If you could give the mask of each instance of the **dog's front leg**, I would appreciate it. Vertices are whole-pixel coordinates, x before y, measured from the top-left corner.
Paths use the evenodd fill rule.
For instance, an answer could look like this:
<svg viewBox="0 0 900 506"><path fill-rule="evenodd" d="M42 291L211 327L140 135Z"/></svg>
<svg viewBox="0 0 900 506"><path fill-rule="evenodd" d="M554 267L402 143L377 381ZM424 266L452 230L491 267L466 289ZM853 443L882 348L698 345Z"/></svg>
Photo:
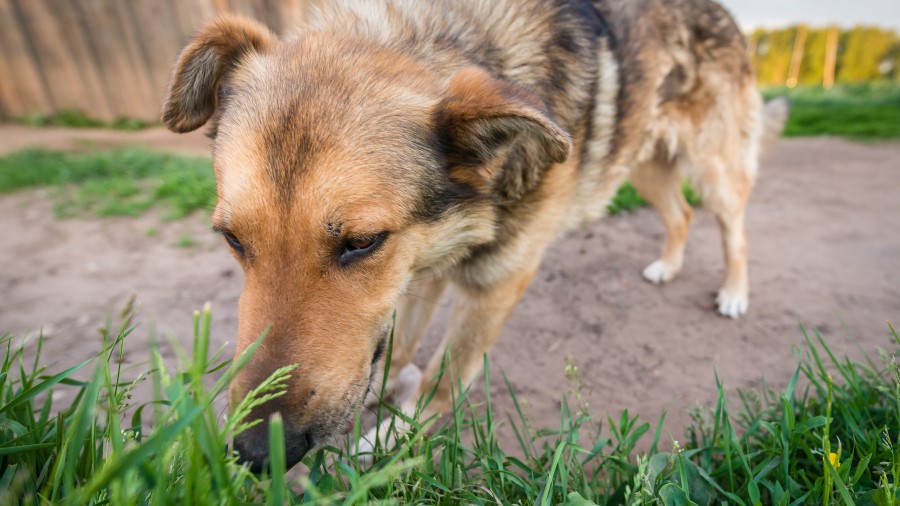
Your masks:
<svg viewBox="0 0 900 506"><path fill-rule="evenodd" d="M418 396L428 395L434 390L434 396L422 415L447 412L452 406L452 391L461 384L465 389L482 370L484 353L490 350L498 338L505 321L530 284L536 271L536 267L515 273L489 287L473 287L459 286L459 294L449 327L441 347L431 359L426 369Z"/></svg>
<svg viewBox="0 0 900 506"><path fill-rule="evenodd" d="M366 405L372 407L378 404L382 395L393 398L396 403L400 403L412 397L418 390L422 372L412 361L419 344L420 338L426 329L448 283L448 276L421 270L414 275L396 308L396 319L393 331L393 342L387 384L382 388L377 383L366 398ZM382 359L382 367L387 366Z"/></svg>
<svg viewBox="0 0 900 506"><path fill-rule="evenodd" d="M402 402L400 410L409 417L414 414L418 400L434 392L433 398L422 410L420 419L424 420L434 415L444 413L452 408L453 391L460 383L464 388L471 383L482 369L484 353L488 352L498 337L506 319L531 282L538 267L537 263L532 267L521 270L488 287L459 286L456 304L442 347L431 359L416 395ZM359 443L359 454L365 454L374 448L376 439L381 441L383 446L391 447L393 435L390 431L390 421L386 421L379 427L368 432ZM401 433L409 427L399 419L394 421L395 428Z"/></svg>

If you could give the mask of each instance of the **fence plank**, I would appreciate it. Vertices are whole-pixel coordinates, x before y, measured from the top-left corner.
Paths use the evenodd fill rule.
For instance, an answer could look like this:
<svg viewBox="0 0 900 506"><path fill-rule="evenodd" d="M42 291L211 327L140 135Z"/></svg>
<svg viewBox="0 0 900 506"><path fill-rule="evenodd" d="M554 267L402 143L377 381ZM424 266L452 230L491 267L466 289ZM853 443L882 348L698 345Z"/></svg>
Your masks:
<svg viewBox="0 0 900 506"><path fill-rule="evenodd" d="M58 17L64 35L82 83L89 97L89 103L83 111L93 117L104 120L111 120L116 116L116 112L113 108L108 97L104 91L104 84L98 69L98 64L90 46L87 33L84 26L76 11L75 5L69 0L52 0L52 12Z"/></svg>
<svg viewBox="0 0 900 506"><path fill-rule="evenodd" d="M303 20L310 4L322 0L0 0L0 117L23 116L31 113L54 114L60 108L80 109L92 117L108 120L120 116L158 120L159 103L173 64L179 52L199 27L220 13L237 12L255 18L280 34L292 33Z"/></svg>
<svg viewBox="0 0 900 506"><path fill-rule="evenodd" d="M23 115L25 111L20 111L19 108L21 103L14 82L15 77L11 68L7 63L9 57L4 54L4 45L0 42L0 120L6 120L13 117Z"/></svg>
<svg viewBox="0 0 900 506"><path fill-rule="evenodd" d="M152 20L152 22L137 23L137 29L134 34L147 59L152 96L156 99L158 105L168 80L169 72L179 53L183 36L178 26L175 11L169 3L156 0L132 0L131 7L136 18L140 20Z"/></svg>
<svg viewBox="0 0 900 506"><path fill-rule="evenodd" d="M34 53L22 31L16 6L12 0L0 0L0 45L4 47L3 54L6 64L10 71L9 76L13 77L18 104L10 104L10 114L17 116L22 116L33 113L43 113L48 114L54 112L55 108L43 82L43 78L34 60Z"/></svg>
<svg viewBox="0 0 900 506"><path fill-rule="evenodd" d="M65 38L60 20L54 11L54 7L45 0L30 0L19 2L23 30L36 52L36 62L48 86L48 92L57 110L70 109L89 111L92 105L92 97L84 85L73 54Z"/></svg>
<svg viewBox="0 0 900 506"><path fill-rule="evenodd" d="M100 64L99 69L104 81L104 88L119 115L140 118L151 119L158 116L158 106L152 92L145 60L136 46L132 35L134 31L120 0L111 1L101 0L77 0L78 4L90 30L89 37Z"/></svg>
<svg viewBox="0 0 900 506"><path fill-rule="evenodd" d="M214 0L196 0L192 1L174 0L169 0L170 5L178 21L180 36L178 43L179 48L184 46L192 35L206 22L215 17L217 10L214 4Z"/></svg>

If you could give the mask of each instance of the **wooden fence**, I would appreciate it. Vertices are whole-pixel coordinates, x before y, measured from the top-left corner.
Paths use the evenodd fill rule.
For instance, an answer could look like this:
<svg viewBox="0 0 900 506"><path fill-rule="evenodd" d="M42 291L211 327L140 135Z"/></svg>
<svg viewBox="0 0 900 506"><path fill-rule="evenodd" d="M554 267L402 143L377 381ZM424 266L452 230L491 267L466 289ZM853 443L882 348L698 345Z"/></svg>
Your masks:
<svg viewBox="0 0 900 506"><path fill-rule="evenodd" d="M34 114L52 115L63 110L76 110L94 118L109 120L120 117L158 121L161 98L173 63L182 47L202 24L219 13L236 12L248 15L265 23L276 32L282 33L301 21L308 6L306 0L0 0L0 118L21 117Z"/></svg>

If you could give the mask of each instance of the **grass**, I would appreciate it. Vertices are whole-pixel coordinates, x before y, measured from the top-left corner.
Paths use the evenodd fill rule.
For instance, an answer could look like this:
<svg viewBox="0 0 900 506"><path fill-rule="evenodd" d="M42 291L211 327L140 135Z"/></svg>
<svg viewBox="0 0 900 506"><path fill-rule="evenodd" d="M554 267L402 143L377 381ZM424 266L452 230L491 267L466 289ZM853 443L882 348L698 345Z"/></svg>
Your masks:
<svg viewBox="0 0 900 506"><path fill-rule="evenodd" d="M856 140L900 139L900 83L864 83L853 85L849 84L839 85L829 91L820 87L776 88L768 88L763 91L765 97L786 96L792 101L791 114L784 133L786 137L802 137L826 135L841 136Z"/></svg>
<svg viewBox="0 0 900 506"><path fill-rule="evenodd" d="M196 210L211 209L215 202L215 184L210 161L202 157L187 157L157 152L138 147L121 148L74 153L33 148L0 157L0 194L31 188L49 187L53 189L54 207L57 216L64 218L91 215L103 217L140 215L154 207L161 207L167 210L166 217L172 219L183 217ZM608 213L613 215L643 207L648 204L630 184L626 183L608 206ZM691 205L699 205L700 199L688 184L684 186L685 195Z"/></svg>
<svg viewBox="0 0 900 506"><path fill-rule="evenodd" d="M189 234L185 233L180 236L176 242L175 245L180 248L188 249L192 248L197 245L196 240Z"/></svg>
<svg viewBox="0 0 900 506"><path fill-rule="evenodd" d="M134 118L118 117L111 121L104 121L91 117L80 111L71 109L64 109L54 115L34 114L16 119L18 123L33 127L45 127L49 126L75 128L99 128L134 131L144 129L154 125L155 123Z"/></svg>
<svg viewBox="0 0 900 506"><path fill-rule="evenodd" d="M344 445L327 446L304 458L310 473L294 480L285 475L282 421L273 418L270 433L271 464L264 476L252 476L225 448L230 438L257 422L245 420L253 406L281 394L293 368L279 369L224 420L213 404L256 346L232 362L209 350L209 308L195 315L193 355L176 368L170 368L153 345L147 372L124 371L120 359L134 326L130 308L123 312L118 325L107 324L103 330L103 351L94 358L54 374L40 365L40 337L35 341L35 360L25 362L23 349L4 339L6 351L0 366L0 504L411 504L507 504L568 505L612 504L699 505L900 504L900 337L892 330L894 353L882 352L877 360L853 361L835 356L818 334L806 336L793 377L784 390L737 391L737 402L727 397L719 381L716 407L697 410L681 441L663 439L660 420L656 428L625 412L616 417L593 418L581 396L581 380L574 364L565 368L572 388L562 401L558 427L534 429L506 380L517 411L505 418L493 409L490 394L477 403L464 390L454 399L455 412L444 420L410 420L413 428L392 447L377 443L370 466L348 457ZM130 406L131 391L140 380L153 384L153 401ZM503 424L515 434L518 444L509 449L498 443L497 432ZM53 390L66 389L73 400L62 407L53 405ZM484 384L488 387L498 379L485 358ZM85 381L73 378L93 367L93 372ZM379 417L392 408L382 405Z"/></svg>
<svg viewBox="0 0 900 506"><path fill-rule="evenodd" d="M183 217L198 209L211 209L215 202L215 183L209 159L202 157L188 157L152 151L137 147L122 148L75 153L37 149L28 149L0 157L0 194L29 188L52 187L55 213L60 217L71 217L92 214L100 216L137 216L154 207L162 207L167 218L173 219Z"/></svg>

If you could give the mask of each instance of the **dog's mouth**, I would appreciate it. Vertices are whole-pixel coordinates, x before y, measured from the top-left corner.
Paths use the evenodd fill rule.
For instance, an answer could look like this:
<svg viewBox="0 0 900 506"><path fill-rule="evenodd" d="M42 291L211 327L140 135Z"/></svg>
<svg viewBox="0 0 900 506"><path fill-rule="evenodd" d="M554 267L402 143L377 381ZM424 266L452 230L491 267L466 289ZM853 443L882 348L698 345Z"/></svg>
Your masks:
<svg viewBox="0 0 900 506"><path fill-rule="evenodd" d="M376 375L378 371L375 365L382 357L386 351L387 343L388 331L385 331L379 341L373 354L369 379L365 395L362 397L365 398L371 390Z"/></svg>
<svg viewBox="0 0 900 506"><path fill-rule="evenodd" d="M370 374L369 379L365 393L363 397L363 403L365 399L372 390L372 386L378 371L378 370L375 366L385 353L387 346L387 342L389 331L385 331L380 338L372 357Z"/></svg>
<svg viewBox="0 0 900 506"><path fill-rule="evenodd" d="M384 354L386 350L387 340L387 333L389 332L385 331L379 341L373 354L371 364L373 367Z"/></svg>

